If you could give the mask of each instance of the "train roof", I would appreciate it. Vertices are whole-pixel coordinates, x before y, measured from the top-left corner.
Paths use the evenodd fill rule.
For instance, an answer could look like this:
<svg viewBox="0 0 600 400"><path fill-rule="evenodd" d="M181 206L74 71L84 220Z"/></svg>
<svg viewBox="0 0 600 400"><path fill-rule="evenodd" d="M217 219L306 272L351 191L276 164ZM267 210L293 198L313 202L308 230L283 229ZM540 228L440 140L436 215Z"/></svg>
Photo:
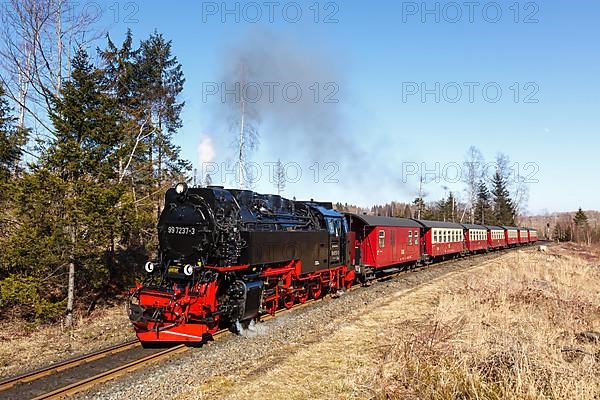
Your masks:
<svg viewBox="0 0 600 400"><path fill-rule="evenodd" d="M504 230L505 228L501 226L493 225L486 225L486 228L490 230Z"/></svg>
<svg viewBox="0 0 600 400"><path fill-rule="evenodd" d="M406 227L415 227L419 228L422 226L414 220L405 218L387 217L379 216L361 215L349 213L351 217L362 221L365 225L372 226L383 226Z"/></svg>
<svg viewBox="0 0 600 400"><path fill-rule="evenodd" d="M438 228L459 229L463 229L463 226L461 224L450 222L435 221L414 219L414 221L418 222L420 225L426 228Z"/></svg>
<svg viewBox="0 0 600 400"><path fill-rule="evenodd" d="M475 224L461 224L464 228L469 229L487 230L487 227L483 225Z"/></svg>
<svg viewBox="0 0 600 400"><path fill-rule="evenodd" d="M520 228L512 226L501 226L501 228L508 230L519 230Z"/></svg>

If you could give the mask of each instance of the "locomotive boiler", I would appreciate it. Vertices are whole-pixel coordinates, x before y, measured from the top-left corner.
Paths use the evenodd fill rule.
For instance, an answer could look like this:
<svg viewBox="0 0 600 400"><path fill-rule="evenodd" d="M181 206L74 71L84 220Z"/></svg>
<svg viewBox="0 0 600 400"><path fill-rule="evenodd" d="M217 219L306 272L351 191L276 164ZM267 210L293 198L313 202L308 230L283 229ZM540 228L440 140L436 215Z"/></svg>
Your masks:
<svg viewBox="0 0 600 400"><path fill-rule="evenodd" d="M129 315L141 343L160 342L202 342L221 328L238 329L266 313L273 313L280 307L290 308L294 305L352 285L355 277L353 268L348 267L354 236L349 231L343 215L333 210L331 203L289 200L276 195L264 195L246 190L236 190L215 186L204 188L190 188L183 182L165 193L165 205L158 222L159 247L158 258L145 264L147 276L131 290Z"/></svg>

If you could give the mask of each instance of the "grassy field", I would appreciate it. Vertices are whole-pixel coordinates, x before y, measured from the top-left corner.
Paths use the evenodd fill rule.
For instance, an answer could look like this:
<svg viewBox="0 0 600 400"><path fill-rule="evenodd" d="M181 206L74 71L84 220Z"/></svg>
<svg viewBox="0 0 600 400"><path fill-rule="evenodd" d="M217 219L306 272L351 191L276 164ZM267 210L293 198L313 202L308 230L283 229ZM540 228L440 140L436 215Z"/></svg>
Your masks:
<svg viewBox="0 0 600 400"><path fill-rule="evenodd" d="M283 351L272 368L226 376L216 376L190 389L181 399L225 398L238 399L258 398L273 399L594 399L600 398L600 345L589 332L600 332L600 264L597 251L571 246L554 246L546 254L532 249L514 251L465 271L459 271L414 288L400 291L351 322L340 317L340 326L336 333L309 345L290 344L294 351Z"/></svg>

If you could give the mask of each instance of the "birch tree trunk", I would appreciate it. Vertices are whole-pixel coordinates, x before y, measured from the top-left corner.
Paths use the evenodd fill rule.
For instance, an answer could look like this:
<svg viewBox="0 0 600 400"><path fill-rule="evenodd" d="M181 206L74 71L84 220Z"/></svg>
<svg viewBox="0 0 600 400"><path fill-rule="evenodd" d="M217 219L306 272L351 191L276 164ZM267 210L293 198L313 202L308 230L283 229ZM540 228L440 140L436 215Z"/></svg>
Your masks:
<svg viewBox="0 0 600 400"><path fill-rule="evenodd" d="M68 284L67 305L65 323L65 327L69 328L72 326L73 322L74 293L75 279L75 264L72 260L69 264Z"/></svg>

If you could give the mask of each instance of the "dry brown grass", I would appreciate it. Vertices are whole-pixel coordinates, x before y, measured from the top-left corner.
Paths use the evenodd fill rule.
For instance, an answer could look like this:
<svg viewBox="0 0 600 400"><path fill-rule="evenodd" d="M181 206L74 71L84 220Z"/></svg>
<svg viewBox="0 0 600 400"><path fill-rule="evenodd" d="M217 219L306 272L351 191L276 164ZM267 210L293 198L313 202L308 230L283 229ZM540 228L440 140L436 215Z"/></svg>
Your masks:
<svg viewBox="0 0 600 400"><path fill-rule="evenodd" d="M216 376L189 391L181 399L247 398L302 399L600 399L600 344L578 339L577 334L584 331L600 331L600 266L597 258L584 257L589 261L570 255L574 250L552 247L550 253L539 253L532 250L513 252L465 273L455 273L416 288L399 292L356 320L343 322L336 333L313 344L292 343L280 352L268 368L242 371L226 376Z"/></svg>
<svg viewBox="0 0 600 400"><path fill-rule="evenodd" d="M6 377L80 355L136 338L123 305L94 311L91 316L77 319L73 329L65 330L60 325L48 326L33 328L22 322L5 323L0 329L0 377Z"/></svg>
<svg viewBox="0 0 600 400"><path fill-rule="evenodd" d="M393 336L389 339L389 350L381 356L380 380L385 397L392 398L463 399L592 399L600 397L600 344L577 340L579 332L600 330L600 266L558 254L552 255L518 252L513 262L504 262L486 270L455 281L437 295L438 304L430 312L413 319L396 323Z"/></svg>

